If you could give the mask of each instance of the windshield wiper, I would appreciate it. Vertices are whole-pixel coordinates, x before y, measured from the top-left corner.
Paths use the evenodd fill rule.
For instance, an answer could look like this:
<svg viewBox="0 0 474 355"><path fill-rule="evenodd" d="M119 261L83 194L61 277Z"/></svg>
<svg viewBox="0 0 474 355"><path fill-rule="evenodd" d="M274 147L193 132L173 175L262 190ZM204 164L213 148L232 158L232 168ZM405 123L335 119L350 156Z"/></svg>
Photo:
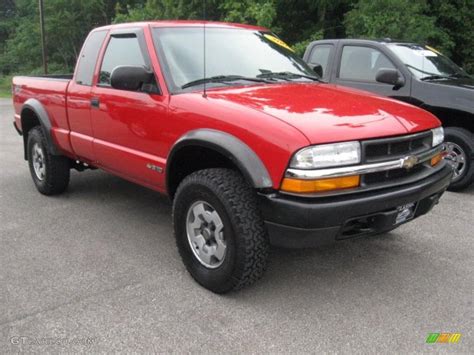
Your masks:
<svg viewBox="0 0 474 355"><path fill-rule="evenodd" d="M434 75L430 75L422 77L420 80L424 81L427 80L431 80L444 79L448 79L451 77L449 76L442 75L432 74Z"/></svg>
<svg viewBox="0 0 474 355"><path fill-rule="evenodd" d="M200 85L206 83L218 83L244 80L242 81L262 82L269 83L269 81L262 78L252 77L248 77L237 75L220 75L216 76L205 78L195 80L187 83L180 88L185 89L193 86Z"/></svg>
<svg viewBox="0 0 474 355"><path fill-rule="evenodd" d="M282 79L280 80L290 80L298 78L306 78L315 81L323 82L322 79L316 76L302 74L298 73L286 72L279 72L263 71L262 74L257 75L257 78Z"/></svg>

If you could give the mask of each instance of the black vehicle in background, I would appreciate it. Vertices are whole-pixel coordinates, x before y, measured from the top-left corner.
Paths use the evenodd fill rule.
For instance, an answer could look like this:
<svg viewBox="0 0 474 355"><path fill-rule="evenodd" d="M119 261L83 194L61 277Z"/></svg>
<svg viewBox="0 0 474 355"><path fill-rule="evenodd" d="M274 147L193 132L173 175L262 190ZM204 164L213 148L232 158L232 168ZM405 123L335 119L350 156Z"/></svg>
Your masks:
<svg viewBox="0 0 474 355"><path fill-rule="evenodd" d="M474 79L449 59L433 48L413 43L395 42L387 39L378 41L369 40L341 39L339 40L322 40L313 42L308 46L303 58L325 80L332 83L369 91L403 101L420 107L432 113L439 118L445 128L446 158L452 165L455 171L449 190L462 190L474 181Z"/></svg>

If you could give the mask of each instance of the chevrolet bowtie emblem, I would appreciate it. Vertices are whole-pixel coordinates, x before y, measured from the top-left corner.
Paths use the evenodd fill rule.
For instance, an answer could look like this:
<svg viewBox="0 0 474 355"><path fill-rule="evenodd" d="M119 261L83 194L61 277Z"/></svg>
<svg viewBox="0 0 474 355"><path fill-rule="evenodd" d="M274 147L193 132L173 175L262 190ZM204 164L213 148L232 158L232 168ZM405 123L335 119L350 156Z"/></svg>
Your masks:
<svg viewBox="0 0 474 355"><path fill-rule="evenodd" d="M402 159L402 167L408 170L409 169L413 168L418 162L418 158L415 156L408 156Z"/></svg>

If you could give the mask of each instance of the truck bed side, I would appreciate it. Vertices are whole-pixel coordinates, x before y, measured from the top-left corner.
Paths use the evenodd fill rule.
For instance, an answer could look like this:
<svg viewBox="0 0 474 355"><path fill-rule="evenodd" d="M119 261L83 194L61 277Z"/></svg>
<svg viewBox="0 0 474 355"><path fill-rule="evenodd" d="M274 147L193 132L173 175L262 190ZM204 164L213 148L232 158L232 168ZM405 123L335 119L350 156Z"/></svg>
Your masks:
<svg viewBox="0 0 474 355"><path fill-rule="evenodd" d="M67 115L67 91L72 75L66 75L56 76L17 76L13 78L13 97L15 113L15 124L19 131L23 132L28 130L32 125L39 124L35 119L39 120L45 130L49 130L50 138L55 147L64 154L69 155L73 155L69 139L69 134L70 130Z"/></svg>

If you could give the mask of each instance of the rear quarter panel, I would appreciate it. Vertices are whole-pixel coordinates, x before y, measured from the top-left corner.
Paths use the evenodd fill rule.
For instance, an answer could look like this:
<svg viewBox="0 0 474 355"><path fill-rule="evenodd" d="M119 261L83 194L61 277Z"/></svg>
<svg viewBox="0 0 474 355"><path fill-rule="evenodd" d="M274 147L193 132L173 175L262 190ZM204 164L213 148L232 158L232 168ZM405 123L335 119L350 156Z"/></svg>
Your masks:
<svg viewBox="0 0 474 355"><path fill-rule="evenodd" d="M35 99L40 102L48 114L52 128L51 134L54 141L60 149L66 152L71 152L69 140L69 127L66 107L67 101L66 96L69 80L35 77L18 76L13 78L13 98L15 113L15 120L18 128L22 130L20 117L23 106L28 99Z"/></svg>

